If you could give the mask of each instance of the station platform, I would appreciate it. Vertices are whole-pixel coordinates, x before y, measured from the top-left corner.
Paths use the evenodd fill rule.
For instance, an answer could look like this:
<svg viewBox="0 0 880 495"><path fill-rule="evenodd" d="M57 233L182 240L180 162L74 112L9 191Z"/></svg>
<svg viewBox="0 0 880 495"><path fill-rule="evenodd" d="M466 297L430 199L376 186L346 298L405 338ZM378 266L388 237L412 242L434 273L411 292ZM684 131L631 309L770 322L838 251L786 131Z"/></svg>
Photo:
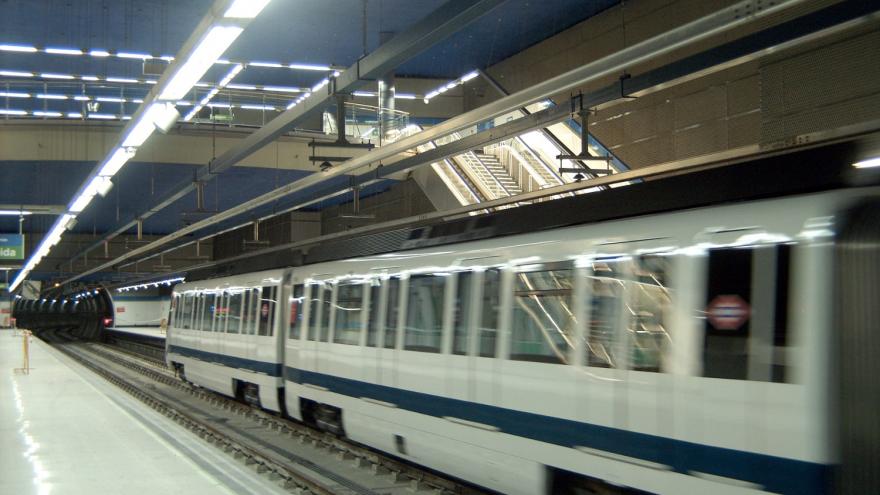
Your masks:
<svg viewBox="0 0 880 495"><path fill-rule="evenodd" d="M22 366L23 354L21 333L2 328L0 335L0 444L4 445L0 467L0 493L17 495L122 493L137 494L276 494L287 493L167 418L143 404L35 337L30 342L30 372L26 375L14 369Z"/></svg>

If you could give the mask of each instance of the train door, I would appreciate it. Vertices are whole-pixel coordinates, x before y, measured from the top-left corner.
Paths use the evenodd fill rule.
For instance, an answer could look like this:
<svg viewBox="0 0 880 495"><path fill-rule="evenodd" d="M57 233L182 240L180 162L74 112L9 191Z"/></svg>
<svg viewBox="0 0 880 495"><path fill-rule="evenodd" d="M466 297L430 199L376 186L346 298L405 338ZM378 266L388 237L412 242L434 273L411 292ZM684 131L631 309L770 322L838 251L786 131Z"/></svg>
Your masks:
<svg viewBox="0 0 880 495"><path fill-rule="evenodd" d="M379 383L382 363L381 361L384 350L383 345L383 337L387 313L389 286L389 278L385 273L371 277L369 285L369 310L365 337L364 372L362 379L368 383Z"/></svg>
<svg viewBox="0 0 880 495"><path fill-rule="evenodd" d="M379 384L394 387L398 387L397 374L397 364L399 356L398 351L401 347L403 334L406 305L405 297L407 286L407 278L400 276L391 276L388 281L386 316L382 341L382 348L379 353Z"/></svg>
<svg viewBox="0 0 880 495"><path fill-rule="evenodd" d="M880 429L877 419L877 412L880 408L880 387L875 383L880 372L880 361L877 354L880 349L880 335L877 330L880 313L877 288L880 281L880 201L867 201L848 211L842 222L839 238L835 249L836 273L834 277L834 323L831 327L835 336L836 359L831 362L839 368L834 385L839 421L835 432L839 438L840 464L836 478L835 493L846 495L877 493L880 483Z"/></svg>
<svg viewBox="0 0 880 495"><path fill-rule="evenodd" d="M479 302L475 309L472 338L470 344L468 363L468 396L470 400L488 404L496 404L498 400L495 379L499 346L499 331L505 324L509 324L509 318L502 318L510 309L509 301L505 301L504 292L505 282L510 283L510 274L499 267L491 267L475 273L475 296Z"/></svg>

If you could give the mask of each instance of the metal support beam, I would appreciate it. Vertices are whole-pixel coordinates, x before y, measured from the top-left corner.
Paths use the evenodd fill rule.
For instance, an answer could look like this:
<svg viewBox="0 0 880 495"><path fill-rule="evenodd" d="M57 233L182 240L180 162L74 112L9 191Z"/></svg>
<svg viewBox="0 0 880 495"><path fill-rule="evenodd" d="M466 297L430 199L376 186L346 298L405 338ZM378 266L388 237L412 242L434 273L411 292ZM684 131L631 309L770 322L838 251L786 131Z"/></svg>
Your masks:
<svg viewBox="0 0 880 495"><path fill-rule="evenodd" d="M370 80L375 80L452 34L462 29L470 23L504 2L506 0L450 0L424 18L408 30L396 36L340 74L334 81L335 92L351 93ZM206 182L290 130L313 114L320 111L328 104L331 94L320 92L311 95L299 104L283 113L249 136L240 143L198 171L195 180L199 182ZM145 218L169 206L192 191L194 187L192 181L187 180L173 188L139 216ZM133 218L105 237L109 239L119 235L130 229L137 219ZM86 252L96 247L98 243L87 248Z"/></svg>
<svg viewBox="0 0 880 495"><path fill-rule="evenodd" d="M754 1L744 1L611 55L451 119L433 128L375 150L367 156L355 158L324 173L313 175L264 194L242 204L168 235L144 247L131 251L111 262L85 272L65 281L70 282L153 250L199 230L234 217L259 206L310 187L330 178L338 176L492 117L511 111L552 94L567 90L620 72L623 68L648 61L656 57L740 27L803 3L803 0L787 0L767 9L754 9ZM878 6L845 3L782 24L771 36L764 36L764 32L718 47L719 52L696 61L703 67L691 65L690 71L710 71L717 67L729 67L763 53L789 48L821 36L826 36L876 19ZM616 82L613 86L614 95L605 101L611 101L619 97L620 86ZM742 12L752 12L744 16Z"/></svg>

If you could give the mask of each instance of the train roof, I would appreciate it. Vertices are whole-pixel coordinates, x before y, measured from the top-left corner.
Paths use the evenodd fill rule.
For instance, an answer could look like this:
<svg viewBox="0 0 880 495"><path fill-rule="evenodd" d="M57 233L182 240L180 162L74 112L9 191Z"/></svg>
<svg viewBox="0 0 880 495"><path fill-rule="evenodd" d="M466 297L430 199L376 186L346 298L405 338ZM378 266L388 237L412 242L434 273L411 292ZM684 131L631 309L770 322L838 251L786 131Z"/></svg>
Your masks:
<svg viewBox="0 0 880 495"><path fill-rule="evenodd" d="M859 160L864 147L863 140L850 140L777 154L771 153L730 164L718 163L696 172L659 178L591 194L585 194L497 211L489 214L426 224L415 224L319 242L280 246L219 261L188 272L187 280L199 280L277 268L303 266L317 263L519 234L715 205L811 193L866 184L851 165ZM878 183L876 174L872 174L870 184Z"/></svg>

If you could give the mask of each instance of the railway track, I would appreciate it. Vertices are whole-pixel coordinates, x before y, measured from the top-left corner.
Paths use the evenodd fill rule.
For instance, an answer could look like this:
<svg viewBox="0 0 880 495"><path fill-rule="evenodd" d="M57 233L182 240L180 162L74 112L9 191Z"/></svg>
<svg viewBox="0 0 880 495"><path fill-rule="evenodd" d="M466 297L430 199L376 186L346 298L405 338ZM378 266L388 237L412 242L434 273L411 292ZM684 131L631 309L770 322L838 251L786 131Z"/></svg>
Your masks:
<svg viewBox="0 0 880 495"><path fill-rule="evenodd" d="M55 333L42 336L43 340L144 403L192 431L196 435L293 493L302 494L367 494L385 495L410 494L477 495L485 492L394 459L332 435L183 382L161 362L149 356L141 356L129 348L122 350L113 345L79 341Z"/></svg>

